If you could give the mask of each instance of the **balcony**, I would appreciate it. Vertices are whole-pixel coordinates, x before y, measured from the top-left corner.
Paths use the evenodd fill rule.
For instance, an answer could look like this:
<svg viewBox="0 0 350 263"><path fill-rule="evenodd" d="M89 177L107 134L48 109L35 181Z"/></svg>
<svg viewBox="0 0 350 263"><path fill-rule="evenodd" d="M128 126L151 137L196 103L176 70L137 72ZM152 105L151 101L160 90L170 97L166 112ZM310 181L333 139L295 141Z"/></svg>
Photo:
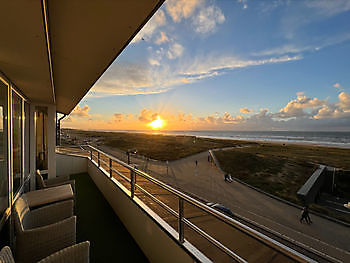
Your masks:
<svg viewBox="0 0 350 263"><path fill-rule="evenodd" d="M57 153L57 174L82 173L73 176L77 184L78 240L91 240L91 257L93 262L104 257L109 258L115 255L117 251L130 251L130 255L126 259L137 258L143 261L147 259L153 262L191 262L195 261L208 262L313 262L313 260L245 225L219 212L136 169L109 155L91 146L80 149L59 149Z"/></svg>
<svg viewBox="0 0 350 263"><path fill-rule="evenodd" d="M84 173L71 176L76 182L76 190L77 194L76 199L77 231L77 242L82 242L88 239L91 243L90 252L90 262L107 262L118 255L118 260L134 262L147 262L147 259L137 244L124 226L111 207L106 201L87 173Z"/></svg>

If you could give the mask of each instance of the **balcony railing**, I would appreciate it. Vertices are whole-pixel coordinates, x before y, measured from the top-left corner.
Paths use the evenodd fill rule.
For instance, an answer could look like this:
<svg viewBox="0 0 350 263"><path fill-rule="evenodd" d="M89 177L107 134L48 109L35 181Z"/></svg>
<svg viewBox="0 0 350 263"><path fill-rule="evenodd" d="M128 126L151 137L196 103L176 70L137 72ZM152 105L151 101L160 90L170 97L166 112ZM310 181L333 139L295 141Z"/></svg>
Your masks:
<svg viewBox="0 0 350 263"><path fill-rule="evenodd" d="M286 246L226 215L217 211L201 202L152 177L146 173L92 146L80 146L80 149L86 151L82 154L87 156L90 160L112 179L113 178L117 180L130 190L129 196L132 200L136 196L144 201L148 198L146 205L150 205L152 210L158 214L162 215L161 217L176 230L178 234L177 238L179 243L183 244L185 239L194 245L205 255L213 260L242 262L255 261L251 258L259 258L261 262L316 262L308 257ZM166 215L158 209L160 207L166 211ZM198 236L202 237L199 242ZM209 244L204 244L203 240ZM78 151L73 153L79 154Z"/></svg>

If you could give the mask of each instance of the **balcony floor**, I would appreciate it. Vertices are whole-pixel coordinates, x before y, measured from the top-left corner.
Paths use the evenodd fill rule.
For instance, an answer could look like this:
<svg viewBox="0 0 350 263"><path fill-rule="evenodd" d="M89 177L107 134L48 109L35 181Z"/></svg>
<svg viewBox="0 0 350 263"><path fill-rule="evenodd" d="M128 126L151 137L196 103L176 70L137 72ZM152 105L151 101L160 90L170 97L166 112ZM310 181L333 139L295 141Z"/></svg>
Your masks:
<svg viewBox="0 0 350 263"><path fill-rule="evenodd" d="M90 262L113 262L114 260L120 262L149 262L137 244L104 198L87 173L70 176L76 183L76 204L77 226L77 242L88 240L90 241Z"/></svg>

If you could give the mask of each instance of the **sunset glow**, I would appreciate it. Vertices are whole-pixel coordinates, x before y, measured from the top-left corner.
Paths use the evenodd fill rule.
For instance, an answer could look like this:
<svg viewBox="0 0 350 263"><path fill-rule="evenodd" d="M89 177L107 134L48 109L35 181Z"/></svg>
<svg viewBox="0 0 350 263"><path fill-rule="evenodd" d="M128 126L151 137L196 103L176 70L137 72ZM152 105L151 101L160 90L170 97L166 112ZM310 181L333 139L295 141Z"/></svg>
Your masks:
<svg viewBox="0 0 350 263"><path fill-rule="evenodd" d="M215 0L167 0L104 73L81 102L62 122L62 127L69 128L97 130L207 130L268 131L274 130L319 131L350 131L350 35L349 30L350 0L325 1L309 0L290 1L282 0L262 0L258 1L244 0L225 1Z"/></svg>
<svg viewBox="0 0 350 263"><path fill-rule="evenodd" d="M152 129L157 129L162 128L164 124L163 125L163 120L159 117L161 116L157 116L157 119L149 123L148 125L152 127Z"/></svg>

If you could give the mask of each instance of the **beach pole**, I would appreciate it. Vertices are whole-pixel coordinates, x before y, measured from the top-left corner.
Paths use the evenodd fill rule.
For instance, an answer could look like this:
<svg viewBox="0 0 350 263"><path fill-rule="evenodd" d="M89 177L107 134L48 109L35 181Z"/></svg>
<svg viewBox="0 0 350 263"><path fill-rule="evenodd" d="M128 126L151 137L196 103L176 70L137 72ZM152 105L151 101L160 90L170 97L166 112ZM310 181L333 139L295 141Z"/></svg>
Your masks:
<svg viewBox="0 0 350 263"><path fill-rule="evenodd" d="M168 178L168 163L169 163L167 159L166 164L167 176Z"/></svg>

